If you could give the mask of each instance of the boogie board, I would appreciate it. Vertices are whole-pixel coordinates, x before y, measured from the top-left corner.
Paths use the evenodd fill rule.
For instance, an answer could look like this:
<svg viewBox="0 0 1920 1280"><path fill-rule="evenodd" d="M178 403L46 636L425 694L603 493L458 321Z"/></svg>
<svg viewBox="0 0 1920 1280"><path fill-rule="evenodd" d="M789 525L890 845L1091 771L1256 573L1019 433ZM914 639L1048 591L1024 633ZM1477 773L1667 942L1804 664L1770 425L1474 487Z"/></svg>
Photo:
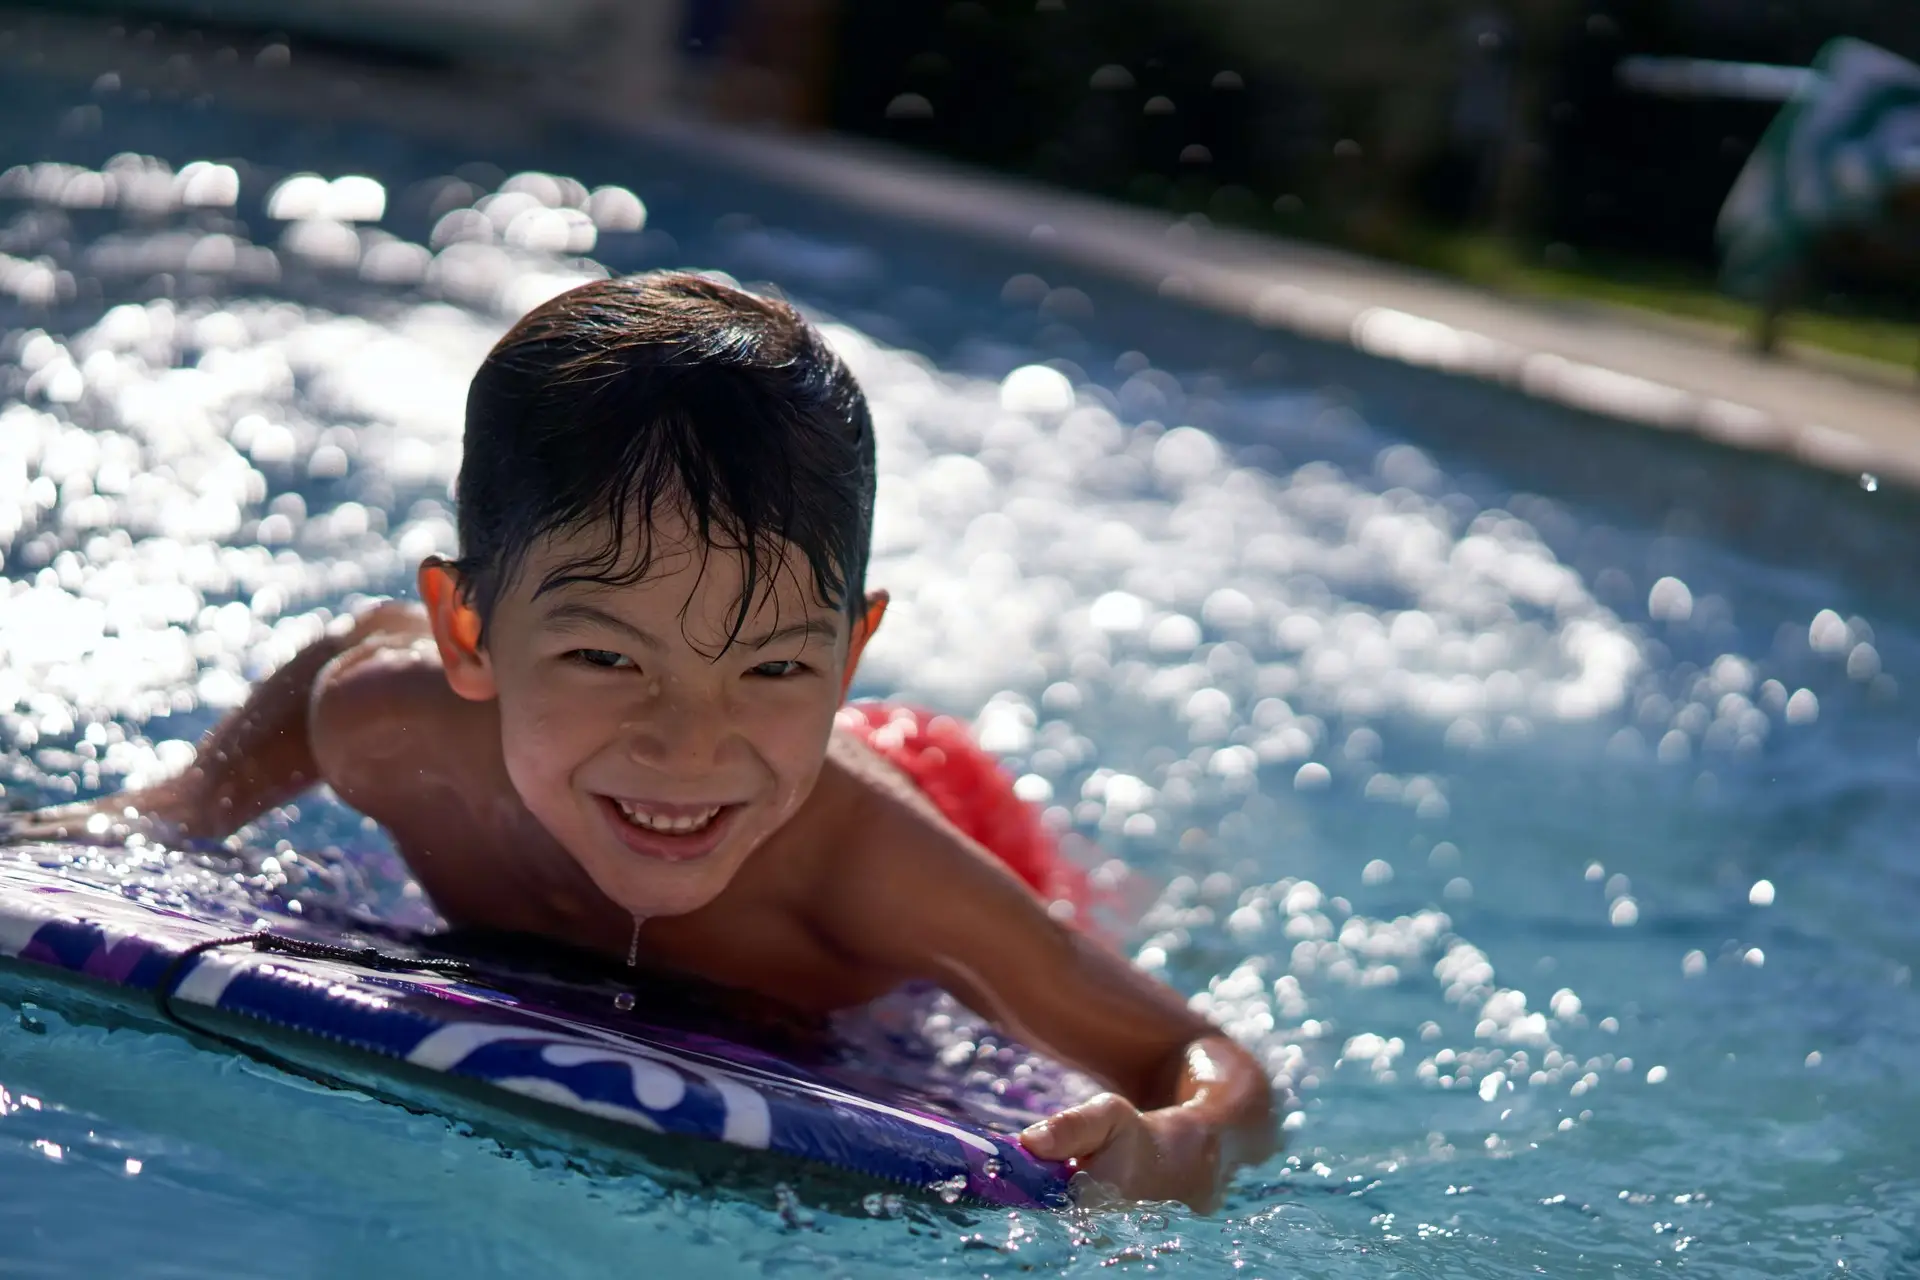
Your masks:
<svg viewBox="0 0 1920 1280"><path fill-rule="evenodd" d="M861 1035L834 1024L786 1024L718 999L689 998L684 982L606 969L556 973L491 949L362 922L329 923L267 903L253 919L238 919L228 905L154 894L87 874L69 846L28 846L0 851L0 968L48 985L86 989L143 1007L180 1029L308 1075L401 1099L424 1081L437 1097L473 1099L605 1142L656 1149L662 1135L768 1152L878 1180L996 1206L1047 1207L1066 1203L1068 1168L1030 1156L1012 1134L1065 1102L1058 1079L1027 1071L1021 1080L958 1080L899 1035L871 1026Z"/></svg>

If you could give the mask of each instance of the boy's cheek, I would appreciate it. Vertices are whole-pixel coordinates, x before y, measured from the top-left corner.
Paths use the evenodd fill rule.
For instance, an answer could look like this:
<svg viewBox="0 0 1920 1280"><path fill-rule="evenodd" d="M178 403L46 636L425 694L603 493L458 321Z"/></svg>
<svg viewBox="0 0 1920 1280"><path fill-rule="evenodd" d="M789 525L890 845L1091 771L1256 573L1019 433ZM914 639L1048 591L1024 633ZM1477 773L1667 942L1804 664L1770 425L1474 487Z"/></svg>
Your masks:
<svg viewBox="0 0 1920 1280"><path fill-rule="evenodd" d="M501 750L510 775L521 790L541 786L544 779L557 785L605 743L610 734L596 722L607 715L605 707L575 706L564 700L502 697L500 707Z"/></svg>

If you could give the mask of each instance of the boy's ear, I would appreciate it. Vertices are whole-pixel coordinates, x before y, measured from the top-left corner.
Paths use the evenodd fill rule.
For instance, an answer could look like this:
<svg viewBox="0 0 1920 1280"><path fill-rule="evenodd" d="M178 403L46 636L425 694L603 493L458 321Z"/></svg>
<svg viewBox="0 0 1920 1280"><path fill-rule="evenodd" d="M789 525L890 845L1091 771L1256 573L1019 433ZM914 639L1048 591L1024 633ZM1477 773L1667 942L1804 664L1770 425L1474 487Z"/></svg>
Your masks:
<svg viewBox="0 0 1920 1280"><path fill-rule="evenodd" d="M861 656L867 643L878 628L885 614L890 597L883 589L866 595L862 612L853 622L843 680L842 694L843 700L849 690Z"/></svg>
<svg viewBox="0 0 1920 1280"><path fill-rule="evenodd" d="M467 602L458 571L444 559L434 556L422 562L417 581L449 686L460 696L475 701L487 701L498 695L488 655L481 644L481 617Z"/></svg>

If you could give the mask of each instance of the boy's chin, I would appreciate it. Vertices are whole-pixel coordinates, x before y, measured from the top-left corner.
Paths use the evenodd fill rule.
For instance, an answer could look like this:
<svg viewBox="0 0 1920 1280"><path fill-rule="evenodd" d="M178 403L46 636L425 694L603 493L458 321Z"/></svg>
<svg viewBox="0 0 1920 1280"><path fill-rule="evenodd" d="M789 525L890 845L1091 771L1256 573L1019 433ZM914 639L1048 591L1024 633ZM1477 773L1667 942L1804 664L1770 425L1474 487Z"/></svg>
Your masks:
<svg viewBox="0 0 1920 1280"><path fill-rule="evenodd" d="M723 892L737 871L739 859L724 847L694 862L668 863L647 862L623 850L586 859L575 856L601 891L619 907L641 919L685 915L708 905Z"/></svg>

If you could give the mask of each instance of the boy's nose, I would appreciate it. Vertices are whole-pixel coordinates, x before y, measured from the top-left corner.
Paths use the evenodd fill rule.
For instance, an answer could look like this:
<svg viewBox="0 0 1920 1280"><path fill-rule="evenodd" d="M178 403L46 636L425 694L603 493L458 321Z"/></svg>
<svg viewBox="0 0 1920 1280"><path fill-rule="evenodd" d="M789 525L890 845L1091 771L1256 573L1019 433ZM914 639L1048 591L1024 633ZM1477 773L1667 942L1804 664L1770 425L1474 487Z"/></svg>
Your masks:
<svg viewBox="0 0 1920 1280"><path fill-rule="evenodd" d="M642 716L631 718L622 725L628 752L637 762L651 766L682 766L710 763L716 759L727 733L725 709L699 700L681 697L659 700Z"/></svg>

